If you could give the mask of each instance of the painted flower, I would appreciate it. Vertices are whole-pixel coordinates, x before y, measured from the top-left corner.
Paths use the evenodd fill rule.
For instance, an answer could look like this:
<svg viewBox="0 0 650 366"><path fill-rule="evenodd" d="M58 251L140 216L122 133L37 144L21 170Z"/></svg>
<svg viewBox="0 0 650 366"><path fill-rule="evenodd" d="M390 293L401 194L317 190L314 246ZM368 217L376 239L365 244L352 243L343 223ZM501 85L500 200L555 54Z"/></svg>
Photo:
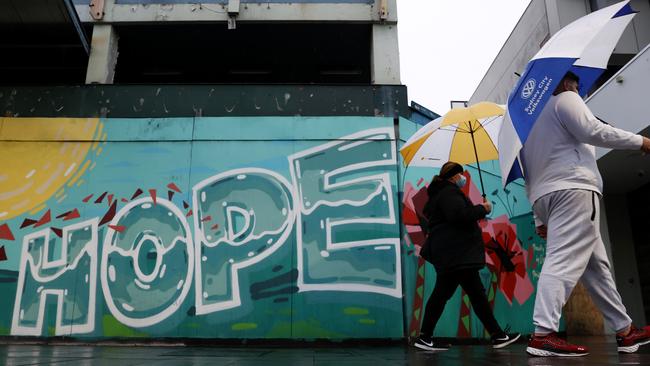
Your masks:
<svg viewBox="0 0 650 366"><path fill-rule="evenodd" d="M517 238L516 231L516 225L512 224L505 214L494 219L480 222L486 250L486 259L487 265L491 272L495 273L497 277L498 287L509 303L512 304L513 297L519 304L523 304L532 294L534 290L532 282L529 277L527 269L528 255L528 251L522 248L521 244Z"/></svg>

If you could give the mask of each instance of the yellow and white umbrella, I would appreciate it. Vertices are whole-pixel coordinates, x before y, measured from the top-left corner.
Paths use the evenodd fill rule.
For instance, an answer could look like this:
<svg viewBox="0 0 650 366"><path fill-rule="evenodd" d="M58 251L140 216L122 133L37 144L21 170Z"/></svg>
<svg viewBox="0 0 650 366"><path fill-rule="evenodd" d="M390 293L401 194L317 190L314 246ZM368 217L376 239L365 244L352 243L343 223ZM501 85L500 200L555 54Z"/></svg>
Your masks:
<svg viewBox="0 0 650 366"><path fill-rule="evenodd" d="M483 185L480 167L480 161L486 161L498 159L498 137L505 110L503 106L489 102L481 102L465 108L459 108L453 109L443 116L430 122L415 133L403 146L400 151L406 166L435 167L441 167L446 161L453 161L462 164L476 163L479 170L479 174L482 190Z"/></svg>

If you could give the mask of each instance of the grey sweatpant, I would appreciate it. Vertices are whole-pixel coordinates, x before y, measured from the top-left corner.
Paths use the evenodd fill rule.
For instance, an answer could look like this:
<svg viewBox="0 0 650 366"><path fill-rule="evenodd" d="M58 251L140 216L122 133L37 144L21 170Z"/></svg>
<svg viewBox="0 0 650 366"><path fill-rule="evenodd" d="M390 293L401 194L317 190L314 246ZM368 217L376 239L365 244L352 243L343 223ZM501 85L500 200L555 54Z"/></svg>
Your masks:
<svg viewBox="0 0 650 366"><path fill-rule="evenodd" d="M536 333L543 334L558 331L562 309L578 280L582 281L596 305L601 311L605 319L616 332L625 329L631 322L611 275L609 262L599 229L599 195L592 191L576 189L552 192L538 199L533 206L534 213L541 222L548 227L546 254L537 287L533 318Z"/></svg>

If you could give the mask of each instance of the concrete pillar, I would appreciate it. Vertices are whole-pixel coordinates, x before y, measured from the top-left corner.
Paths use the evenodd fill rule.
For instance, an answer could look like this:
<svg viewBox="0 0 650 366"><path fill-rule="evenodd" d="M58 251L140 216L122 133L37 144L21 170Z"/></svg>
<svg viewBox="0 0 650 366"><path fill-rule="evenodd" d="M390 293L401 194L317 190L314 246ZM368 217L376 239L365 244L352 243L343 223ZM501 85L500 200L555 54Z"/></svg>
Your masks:
<svg viewBox="0 0 650 366"><path fill-rule="evenodd" d="M113 26L109 24L96 24L93 28L93 32L91 44L91 48L86 77L86 84L112 84L113 82L118 53L118 37Z"/></svg>
<svg viewBox="0 0 650 366"><path fill-rule="evenodd" d="M400 76L397 24L374 24L372 34L371 72L372 80L372 84L397 85L401 85Z"/></svg>

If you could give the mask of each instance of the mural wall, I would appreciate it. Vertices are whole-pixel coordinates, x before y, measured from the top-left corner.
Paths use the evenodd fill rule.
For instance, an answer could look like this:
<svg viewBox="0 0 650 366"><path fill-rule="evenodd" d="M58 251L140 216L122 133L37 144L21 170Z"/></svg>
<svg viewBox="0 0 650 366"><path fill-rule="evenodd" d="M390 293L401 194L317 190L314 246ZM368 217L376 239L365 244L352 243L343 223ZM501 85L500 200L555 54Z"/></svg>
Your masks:
<svg viewBox="0 0 650 366"><path fill-rule="evenodd" d="M533 331L532 318L536 286L545 253L544 241L535 234L534 221L530 204L526 198L524 187L515 183L503 190L497 160L481 164L486 192L493 205L493 210L486 220L480 221L486 252L486 267L480 272L489 302L501 327L510 326L512 330L528 334ZM425 239L417 217L427 200L426 186L439 169L408 168L404 187L403 224L405 228L404 243L405 260L406 312L410 319L405 319L408 329L407 334L412 337L418 334L425 304L434 287L436 276L435 268L417 255ZM448 303L433 335L445 337L487 337L486 332L481 322L472 311L469 299L460 287ZM471 177L479 177L475 166L465 166L467 183L463 191L476 205L483 200L477 182Z"/></svg>
<svg viewBox="0 0 650 366"><path fill-rule="evenodd" d="M0 224L6 260L1 262L3 294L0 316L1 334L45 336L64 335L100 337L126 336L260 338L285 338L402 337L401 263L396 186L396 148L391 118L252 118L123 119L5 118L1 120ZM328 126L325 133L316 126Z"/></svg>
<svg viewBox="0 0 650 366"><path fill-rule="evenodd" d="M411 215L423 198L417 194L435 172L415 169L401 171L392 117L209 117L153 119L143 118L17 118L0 118L0 288L0 335L35 336L70 336L78 338L137 337L342 339L347 338L400 338L418 331L422 307L435 282L435 271L417 256L422 237ZM536 279L544 249L533 233L532 216L521 187L507 192L498 189L498 172L493 172L492 186L495 211L484 224L488 265L483 274L498 319L519 331L529 332ZM459 289L436 330L438 335L483 337L484 332ZM407 134L408 121L403 121L401 135ZM467 191L475 200L477 192Z"/></svg>

